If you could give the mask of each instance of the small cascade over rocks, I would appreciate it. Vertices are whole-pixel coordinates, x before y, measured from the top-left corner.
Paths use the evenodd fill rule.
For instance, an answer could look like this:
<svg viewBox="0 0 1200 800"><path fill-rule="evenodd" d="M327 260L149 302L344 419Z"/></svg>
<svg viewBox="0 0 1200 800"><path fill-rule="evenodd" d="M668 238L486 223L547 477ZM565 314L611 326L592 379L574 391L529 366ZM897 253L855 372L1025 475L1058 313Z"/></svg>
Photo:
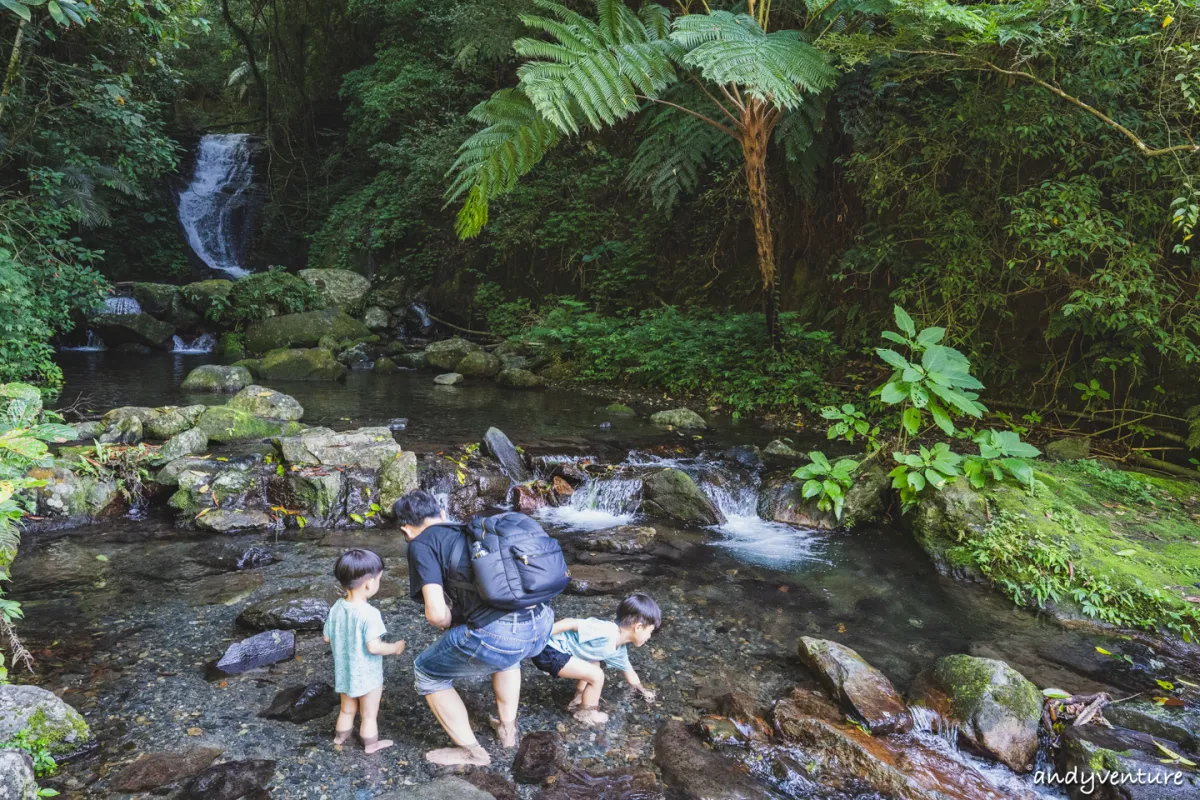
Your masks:
<svg viewBox="0 0 1200 800"><path fill-rule="evenodd" d="M87 332L87 336L85 344L77 346L66 346L59 348L64 351L87 352L98 352L105 351L107 348L102 338L93 331L89 329Z"/></svg>
<svg viewBox="0 0 1200 800"><path fill-rule="evenodd" d="M247 276L250 272L244 267L255 231L260 200L255 189L255 173L252 157L253 137L248 134L209 134L201 139L192 182L180 196L178 214L190 245L198 257L209 267L236 278Z"/></svg>
<svg viewBox="0 0 1200 800"><path fill-rule="evenodd" d="M591 479L572 494L567 504L556 507L544 507L540 515L549 522L577 531L590 531L626 525L637 519L637 511L641 501L642 483L641 478Z"/></svg>
<svg viewBox="0 0 1200 800"><path fill-rule="evenodd" d="M173 336L173 344L170 352L178 354L205 354L213 352L217 339L211 334L203 334L197 337L186 339L178 335Z"/></svg>
<svg viewBox="0 0 1200 800"><path fill-rule="evenodd" d="M133 315L142 313L142 309L140 303L135 299L131 297L119 296L111 296L106 298L101 309L101 313L116 315Z"/></svg>
<svg viewBox="0 0 1200 800"><path fill-rule="evenodd" d="M433 320L429 317L427 306L421 303L411 303L410 308L417 320L417 327L421 333L427 333L433 326Z"/></svg>
<svg viewBox="0 0 1200 800"><path fill-rule="evenodd" d="M948 720L936 711L923 706L909 706L908 709L913 722L913 733L931 736L940 739L952 750L958 751L959 724Z"/></svg>

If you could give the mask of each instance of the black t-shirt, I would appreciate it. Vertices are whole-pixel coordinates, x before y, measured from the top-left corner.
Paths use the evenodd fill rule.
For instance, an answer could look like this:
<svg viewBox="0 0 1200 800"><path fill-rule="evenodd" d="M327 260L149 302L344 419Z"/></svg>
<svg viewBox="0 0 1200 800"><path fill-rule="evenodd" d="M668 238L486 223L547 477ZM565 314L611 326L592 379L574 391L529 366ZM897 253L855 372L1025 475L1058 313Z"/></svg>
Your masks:
<svg viewBox="0 0 1200 800"><path fill-rule="evenodd" d="M410 575L410 592L413 599L423 603L422 587L432 584L441 585L451 606L454 624L466 623L476 627L482 627L506 615L508 612L485 605L475 591L451 585L451 580L473 583L474 578L471 568L465 532L459 526L435 525L426 529L408 544L407 553ZM456 553L458 558L451 563Z"/></svg>

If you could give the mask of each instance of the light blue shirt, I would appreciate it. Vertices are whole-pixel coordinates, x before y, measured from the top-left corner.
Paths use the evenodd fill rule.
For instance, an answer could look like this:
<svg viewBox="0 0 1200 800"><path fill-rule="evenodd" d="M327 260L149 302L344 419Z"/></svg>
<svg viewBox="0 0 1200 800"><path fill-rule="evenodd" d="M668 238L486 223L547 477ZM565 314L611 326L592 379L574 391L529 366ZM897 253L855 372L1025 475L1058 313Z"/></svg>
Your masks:
<svg viewBox="0 0 1200 800"><path fill-rule="evenodd" d="M367 603L349 603L344 598L336 601L330 610L324 628L324 635L329 638L334 662L335 690L350 697L361 697L383 685L383 656L371 654L367 649L367 643L386 634L386 629L379 610Z"/></svg>
<svg viewBox="0 0 1200 800"><path fill-rule="evenodd" d="M626 645L616 646L616 642L620 634L620 627L614 622L591 618L578 620L578 630L566 631L556 634L549 639L548 644L558 651L589 662L605 662L606 666L625 671L632 670Z"/></svg>

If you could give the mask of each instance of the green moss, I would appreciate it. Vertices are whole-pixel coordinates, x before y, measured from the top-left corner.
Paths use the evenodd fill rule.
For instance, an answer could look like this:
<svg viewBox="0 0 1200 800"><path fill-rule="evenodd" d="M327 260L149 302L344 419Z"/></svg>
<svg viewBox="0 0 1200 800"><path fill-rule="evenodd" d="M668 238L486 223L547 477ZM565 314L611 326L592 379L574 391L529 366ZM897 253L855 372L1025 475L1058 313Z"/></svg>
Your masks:
<svg viewBox="0 0 1200 800"><path fill-rule="evenodd" d="M207 409L198 420L196 426L205 432L212 442L222 443L257 440L294 435L305 428L300 423L266 419L226 406L214 406Z"/></svg>
<svg viewBox="0 0 1200 800"><path fill-rule="evenodd" d="M38 708L29 718L25 729L29 731L28 739L47 748L52 754L59 755L73 751L90 738L90 731L82 716L75 710L67 707L65 719L61 721L51 719L42 708Z"/></svg>

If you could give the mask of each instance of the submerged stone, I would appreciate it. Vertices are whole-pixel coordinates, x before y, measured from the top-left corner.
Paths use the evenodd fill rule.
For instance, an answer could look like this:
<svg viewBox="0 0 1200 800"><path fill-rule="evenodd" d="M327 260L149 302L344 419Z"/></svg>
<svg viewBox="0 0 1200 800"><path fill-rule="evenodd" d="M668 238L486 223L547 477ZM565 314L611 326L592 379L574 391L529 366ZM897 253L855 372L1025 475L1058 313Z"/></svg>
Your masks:
<svg viewBox="0 0 1200 800"><path fill-rule="evenodd" d="M39 687L28 685L6 685L0 685L0 742L6 742L16 737L18 733L25 731L29 741L42 744L52 755L59 756L69 754L81 748L91 740L91 732L80 713L52 693Z"/></svg>
<svg viewBox="0 0 1200 800"><path fill-rule="evenodd" d="M569 571L571 579L566 590L568 594L585 595L618 594L625 593L644 582L642 576L607 565L588 565L572 564Z"/></svg>
<svg viewBox="0 0 1200 800"><path fill-rule="evenodd" d="M669 789L690 800L770 800L773 795L747 775L741 765L710 749L680 721L669 721L657 732L654 743L655 760Z"/></svg>
<svg viewBox="0 0 1200 800"><path fill-rule="evenodd" d="M539 784L551 776L557 774L566 760L561 738L556 731L535 731L526 734L522 737L512 768L514 778L520 783L529 784Z"/></svg>
<svg viewBox="0 0 1200 800"><path fill-rule="evenodd" d="M642 554L650 552L658 542L657 532L653 527L629 525L587 533L578 538L577 542L580 547L591 551L626 554Z"/></svg>
<svg viewBox="0 0 1200 800"><path fill-rule="evenodd" d="M197 527L206 530L222 533L267 529L275 526L275 522L267 512L256 510L230 509L222 509L218 508L196 518L195 523Z"/></svg>
<svg viewBox="0 0 1200 800"><path fill-rule="evenodd" d="M185 789L183 796L186 800L239 800L261 788L271 780L274 774L276 761L271 760L246 760L225 762L209 767L193 779Z"/></svg>
<svg viewBox="0 0 1200 800"><path fill-rule="evenodd" d="M210 766L224 751L220 748L199 746L180 751L144 753L136 760L122 769L113 782L112 787L120 792L127 793L147 792L191 778Z"/></svg>
<svg viewBox="0 0 1200 800"><path fill-rule="evenodd" d="M215 664L216 672L226 675L235 675L283 661L292 659L295 654L295 635L293 631L285 630L271 630L256 635L230 645L223 656Z"/></svg>
<svg viewBox="0 0 1200 800"><path fill-rule="evenodd" d="M183 392L206 393L235 393L252 382L253 378L249 370L243 367L206 364L195 368L187 375L180 388Z"/></svg>
<svg viewBox="0 0 1200 800"><path fill-rule="evenodd" d="M494 796L460 777L446 776L420 785L407 787L374 796L374 800L494 800Z"/></svg>
<svg viewBox="0 0 1200 800"><path fill-rule="evenodd" d="M873 734L908 731L911 727L912 721L905 705L888 679L864 660L852 649L831 641L802 636L798 644L798 652L801 660L816 676L835 699L847 706L864 722Z"/></svg>
<svg viewBox="0 0 1200 800"><path fill-rule="evenodd" d="M313 683L286 688L277 693L268 708L261 712L259 716L268 719L297 723L302 723L321 718L338 710L340 706L340 698L335 689L323 680Z"/></svg>

